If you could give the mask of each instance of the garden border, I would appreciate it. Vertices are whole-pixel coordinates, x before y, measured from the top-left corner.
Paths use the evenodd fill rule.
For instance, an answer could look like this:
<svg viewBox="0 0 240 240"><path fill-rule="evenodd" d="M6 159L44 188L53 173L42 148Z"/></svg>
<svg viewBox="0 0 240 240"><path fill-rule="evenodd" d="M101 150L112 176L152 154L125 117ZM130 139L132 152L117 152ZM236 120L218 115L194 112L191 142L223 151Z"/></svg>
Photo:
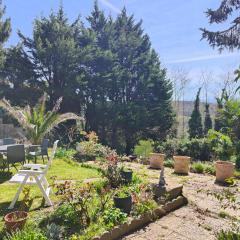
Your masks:
<svg viewBox="0 0 240 240"><path fill-rule="evenodd" d="M169 190L167 193L169 197L171 200L164 205L159 207L152 211L146 213L139 217L140 218L133 219L129 222L115 227L112 230L104 232L101 236L97 236L92 239L95 240L116 240L123 236L128 234L141 228L152 222L156 221L158 219L179 208L187 204L188 202L187 198L182 195L182 190L183 186L179 186Z"/></svg>

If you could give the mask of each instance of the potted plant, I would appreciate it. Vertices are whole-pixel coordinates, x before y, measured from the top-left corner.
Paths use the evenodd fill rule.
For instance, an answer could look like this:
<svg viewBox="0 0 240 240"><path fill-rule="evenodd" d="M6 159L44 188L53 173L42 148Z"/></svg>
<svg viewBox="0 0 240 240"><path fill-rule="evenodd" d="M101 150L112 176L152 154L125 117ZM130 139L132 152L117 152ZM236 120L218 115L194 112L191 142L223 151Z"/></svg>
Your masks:
<svg viewBox="0 0 240 240"><path fill-rule="evenodd" d="M162 169L163 165L164 167L165 154L157 153L150 153L149 162L150 160L150 168L158 169Z"/></svg>
<svg viewBox="0 0 240 240"><path fill-rule="evenodd" d="M210 139L213 146L213 150L216 158L219 159L215 162L216 176L216 182L221 182L225 183L227 178L232 178L234 175L234 168L235 168L233 163L229 161L233 153L233 144L231 140L228 136L216 131L212 130L210 130L208 134L208 138Z"/></svg>
<svg viewBox="0 0 240 240"><path fill-rule="evenodd" d="M190 164L191 158L187 156L173 156L174 162L174 172L180 174L188 174L189 170L189 166Z"/></svg>
<svg viewBox="0 0 240 240"><path fill-rule="evenodd" d="M6 215L5 216L4 218L5 224L7 231L12 232L17 230L21 230L24 226L26 222L28 217L28 213L24 211L14 211L16 212L11 212Z"/></svg>
<svg viewBox="0 0 240 240"><path fill-rule="evenodd" d="M13 232L17 230L21 230L24 226L27 220L28 216L28 212L25 211L25 210L30 208L32 204L33 199L30 196L30 187L24 187L23 190L23 200L22 200L20 208L22 210L11 212L4 216L5 225L8 232Z"/></svg>
<svg viewBox="0 0 240 240"><path fill-rule="evenodd" d="M124 184L128 184L132 182L132 178L133 172L131 169L126 168L125 169L123 165L120 171L120 174L123 182Z"/></svg>
<svg viewBox="0 0 240 240"><path fill-rule="evenodd" d="M130 214L132 207L132 197L127 188L123 188L119 190L118 190L113 199L115 207L120 209L121 211L125 213Z"/></svg>

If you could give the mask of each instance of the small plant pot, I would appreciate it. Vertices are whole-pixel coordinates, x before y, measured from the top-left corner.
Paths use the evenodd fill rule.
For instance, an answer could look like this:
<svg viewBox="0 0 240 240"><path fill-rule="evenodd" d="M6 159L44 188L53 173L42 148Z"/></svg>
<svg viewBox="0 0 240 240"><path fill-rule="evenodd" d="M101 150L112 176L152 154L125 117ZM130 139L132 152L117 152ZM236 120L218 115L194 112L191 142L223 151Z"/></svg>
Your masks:
<svg viewBox="0 0 240 240"><path fill-rule="evenodd" d="M131 161L133 161L137 159L137 156L135 155L130 155L128 156Z"/></svg>
<svg viewBox="0 0 240 240"><path fill-rule="evenodd" d="M155 153L151 153L150 156L149 160L150 162L150 168L157 169L161 169L164 165L165 154Z"/></svg>
<svg viewBox="0 0 240 240"><path fill-rule="evenodd" d="M133 173L132 170L125 170L127 171L124 170L122 171L120 172L122 173L120 173L124 184L128 184L132 182L132 177Z"/></svg>
<svg viewBox="0 0 240 240"><path fill-rule="evenodd" d="M28 217L28 213L24 211L17 211L9 213L4 217L5 224L7 231L12 232L23 229L24 226L26 222Z"/></svg>
<svg viewBox="0 0 240 240"><path fill-rule="evenodd" d="M215 163L216 175L216 180L217 182L221 182L224 183L226 179L230 178L234 176L234 164L232 162L224 161L218 161Z"/></svg>
<svg viewBox="0 0 240 240"><path fill-rule="evenodd" d="M189 167L191 158L187 156L173 156L174 162L174 172L178 174L188 174L189 171Z"/></svg>
<svg viewBox="0 0 240 240"><path fill-rule="evenodd" d="M123 198L121 198L117 196L115 196L113 200L114 200L114 204L116 208L118 208L123 212L129 214L130 214L132 207L132 199L131 195Z"/></svg>

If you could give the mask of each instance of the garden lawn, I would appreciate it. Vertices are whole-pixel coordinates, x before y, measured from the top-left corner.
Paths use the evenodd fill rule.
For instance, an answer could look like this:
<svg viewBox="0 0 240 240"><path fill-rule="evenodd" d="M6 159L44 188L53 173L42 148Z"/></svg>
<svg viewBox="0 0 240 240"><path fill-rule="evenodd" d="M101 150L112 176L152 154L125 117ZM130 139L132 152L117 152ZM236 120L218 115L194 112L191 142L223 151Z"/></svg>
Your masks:
<svg viewBox="0 0 240 240"><path fill-rule="evenodd" d="M55 176L57 180L61 181L62 180L72 180L80 182L87 179L99 178L99 175L98 171L93 169L82 167L81 164L77 163L72 160L66 159L54 159L53 163L49 171L48 170L47 178L50 184L52 183L51 177ZM0 216L1 220L3 217L9 210L7 209L16 192L19 185L17 184L11 184L7 181L11 178L11 174L5 173L0 172ZM34 186L30 186L30 196L33 197L33 203L30 209L31 214L34 214L34 211L38 210L42 206L42 201L43 199L40 191L38 187ZM23 194L21 194L19 200L16 205L14 209L18 209L21 204L21 199L23 198ZM56 202L57 200L54 194L51 194L51 199ZM12 174L16 174L16 170L13 168L11 168ZM0 219L0 230L3 224ZM41 163L41 160L39 158L38 163Z"/></svg>

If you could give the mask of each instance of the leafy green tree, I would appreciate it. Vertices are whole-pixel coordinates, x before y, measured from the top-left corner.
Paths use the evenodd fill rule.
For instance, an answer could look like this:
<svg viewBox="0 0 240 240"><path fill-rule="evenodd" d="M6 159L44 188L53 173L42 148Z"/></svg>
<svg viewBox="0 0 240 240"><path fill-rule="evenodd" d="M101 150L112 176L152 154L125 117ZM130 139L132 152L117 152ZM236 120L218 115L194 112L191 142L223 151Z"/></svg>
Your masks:
<svg viewBox="0 0 240 240"><path fill-rule="evenodd" d="M82 118L73 113L68 113L60 114L58 113L63 98L59 98L51 111L46 111L46 101L47 99L45 94L39 101L37 105L33 107L27 106L24 108L15 107L10 104L10 102L5 99L0 100L0 107L4 109L10 115L18 121L21 126L25 131L27 139L34 144L40 144L45 135L51 131L61 123L70 120L83 120Z"/></svg>
<svg viewBox="0 0 240 240"><path fill-rule="evenodd" d="M89 70L87 87L86 116L88 127L97 132L103 142L119 150L127 153L131 152L138 139L145 138L161 139L166 136L172 125L174 117L171 106L172 87L169 80L166 77L166 70L161 68L158 56L152 48L149 38L143 31L141 26L141 22L135 23L133 16L128 16L125 8L115 21L111 18L106 18L95 2L94 10L88 18L90 25L90 29L86 32L89 40L87 59L86 65Z"/></svg>
<svg viewBox="0 0 240 240"><path fill-rule="evenodd" d="M34 21L33 34L33 38L25 37L20 31L18 34L21 41L17 48L12 50L10 53L10 60L7 68L8 76L12 76L11 69L15 69L14 73L16 74L15 78L21 80L13 82L16 84L22 84L29 87L29 93L34 85L36 89L40 89L41 93L45 92L50 96L49 105L53 107L58 98L62 96L64 99L61 111L65 112L69 109L76 112L79 110L82 92L81 77L82 72L81 67L80 57L81 52L78 44L78 40L82 27L79 19L70 24L68 19L65 15L62 7L60 7L57 13L51 13L49 17L42 17ZM20 61L21 65L17 62Z"/></svg>
<svg viewBox="0 0 240 240"><path fill-rule="evenodd" d="M209 109L209 105L207 102L205 105L205 113L204 128L204 133L206 136L208 132L211 128L212 130L212 121Z"/></svg>
<svg viewBox="0 0 240 240"><path fill-rule="evenodd" d="M170 81L166 76L166 69L162 68L158 55L152 48L149 38L144 32L140 22L135 22L134 16L128 16L125 8L115 20L106 16L98 7L96 2L93 11L87 19L89 26L84 26L79 19L70 24L61 6L57 13L51 13L49 17L42 17L34 21L33 38L28 38L19 33L21 41L16 47L8 49L6 65L4 70L5 78L11 82L11 88L5 91L5 97L15 104L24 106L27 102L33 106L41 93L46 92L50 98L47 108L53 107L59 97L63 96L64 100L61 108L61 112L71 111L77 113L84 112L86 120L86 130L93 130L97 132L102 142L123 152L129 153L133 151L134 146L139 139L146 139L150 138L159 140L164 139L169 132L173 123L174 117L171 105L172 89Z"/></svg>
<svg viewBox="0 0 240 240"><path fill-rule="evenodd" d="M214 129L214 130L219 131L224 127L224 123L222 117L221 112L224 106L225 102L229 100L229 98L228 94L227 94L225 89L222 89L222 91L221 96L216 98L217 104L217 110L215 118Z"/></svg>
<svg viewBox="0 0 240 240"><path fill-rule="evenodd" d="M194 104L194 108L188 123L189 125L189 135L190 139L193 138L199 138L203 136L203 132L202 119L200 111L200 96L201 88L198 89L200 90L198 90Z"/></svg>

